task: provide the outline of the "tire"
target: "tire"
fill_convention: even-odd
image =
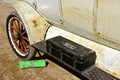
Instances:
[[[13,12],[8,16],[6,24],[6,29],[9,42],[13,50],[16,54],[17,56],[25,60],[29,60],[33,58],[34,58],[35,54],[36,54],[36,50],[32,47],[31,48],[30,44],[27,31],[26,30],[24,24],[21,19],[17,13],[18,12]]]

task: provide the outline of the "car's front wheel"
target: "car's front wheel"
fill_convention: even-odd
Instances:
[[[32,59],[34,56],[36,52],[36,51],[32,46],[31,48],[30,44],[27,32],[24,24],[19,16],[16,12],[11,13],[9,16],[8,16],[6,25],[7,29],[6,28],[7,32],[8,38],[11,46],[14,51],[17,55],[18,56],[23,59],[26,60]]]

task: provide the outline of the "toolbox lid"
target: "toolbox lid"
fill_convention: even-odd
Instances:
[[[93,54],[95,55],[95,51],[94,51],[83,46],[74,42],[67,39],[61,36],[56,36],[58,37],[55,37],[51,39],[48,40],[47,43],[51,43],[53,45],[57,47],[63,51],[70,55],[76,56],[78,59],[82,61],[83,60],[89,56]]]

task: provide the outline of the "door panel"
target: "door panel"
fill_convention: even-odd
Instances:
[[[119,37],[120,33],[120,0],[96,0],[98,1],[98,5],[97,20],[97,27],[96,27],[98,35],[104,38],[115,42],[119,42],[120,40],[120,35]]]
[[[91,34],[92,35],[94,34],[93,25],[93,8],[94,0],[61,0],[62,2],[62,7],[64,19],[64,23],[62,24],[65,26],[61,26],[59,27],[65,30],[67,30],[71,32],[84,37],[91,38]]]

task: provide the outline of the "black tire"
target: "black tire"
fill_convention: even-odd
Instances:
[[[9,42],[13,50],[16,54],[17,56],[25,60],[29,60],[33,58],[34,58],[35,54],[36,54],[36,50],[32,47],[30,45],[27,31],[26,30],[24,24],[21,19],[17,13],[18,12],[13,12],[8,16],[6,24],[6,29]]]

